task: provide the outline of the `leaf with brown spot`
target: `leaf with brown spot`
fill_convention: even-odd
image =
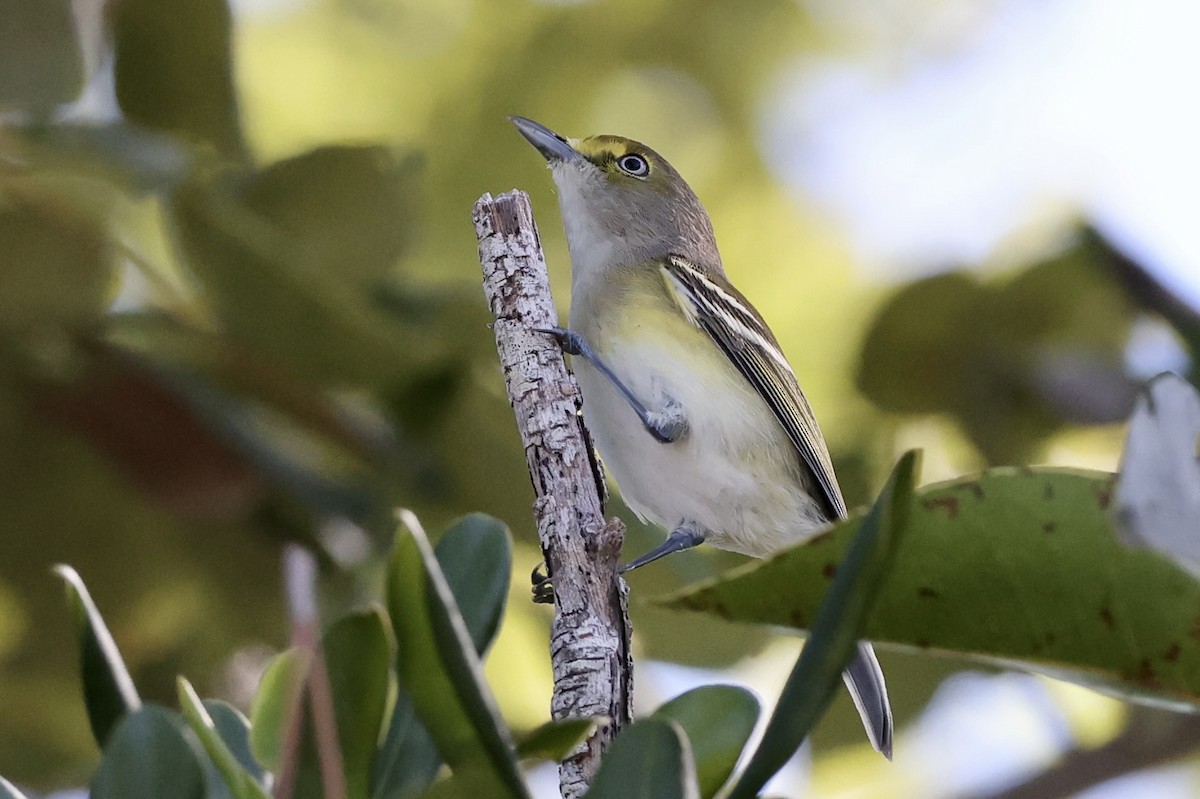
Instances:
[[[921,489],[914,500],[912,534],[901,548],[865,635],[881,649],[918,650],[1011,668],[1021,662],[1032,670],[1097,686],[1136,698],[1200,705],[1200,582],[1162,555],[1123,547],[1097,498],[1110,490],[1111,474],[1062,469],[998,469],[976,477]],[[801,545],[714,583],[688,589],[660,601],[669,608],[689,606],[738,621],[797,627],[796,619],[811,619],[830,582],[823,577],[830,563],[839,563],[858,524],[854,517],[833,527],[819,549]]]

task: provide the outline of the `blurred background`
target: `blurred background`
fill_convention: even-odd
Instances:
[[[1194,106],[1199,10],[1182,0],[775,0],[740,4],[703,0],[175,0],[0,0],[0,774],[42,792],[83,784],[97,759],[79,694],[74,634],[51,564],[71,562],[89,584],[145,697],[172,704],[177,672],[245,707],[264,661],[287,641],[276,567],[279,537],[313,539],[348,570],[331,603],[371,596],[373,554],[387,542],[346,540],[312,521],[335,510],[376,531],[392,504],[414,508],[431,531],[473,509],[504,518],[517,538],[514,590],[487,672],[509,723],[531,729],[549,714],[548,609],[529,603],[528,572],[540,561],[530,515],[531,490],[488,329],[469,211],[479,194],[519,187],[531,192],[561,309],[568,306],[569,264],[548,173],[504,117],[522,113],[568,135],[622,134],[654,146],[688,179],[712,215],[728,273],[775,329],[819,417],[851,506],[871,499],[901,450],[923,447],[925,483],[1001,464],[1056,464],[1115,471],[1126,417],[1141,382],[1164,369],[1194,376],[1200,343],[1200,248],[1193,195],[1200,178],[1200,114]],[[1200,737],[1147,747],[1174,720],[1065,683],[886,649],[881,653],[900,729],[891,765],[870,751],[845,696],[772,788],[787,797],[1195,796],[1200,786],[1194,755]],[[653,608],[642,600],[737,564],[738,557],[700,550],[666,560],[633,575],[637,705],[646,711],[692,685],[721,680],[749,685],[769,704],[801,646],[797,637]],[[609,507],[631,524],[627,552],[647,550],[663,531],[642,529],[615,496]],[[531,774],[540,796],[555,796],[554,772]]]

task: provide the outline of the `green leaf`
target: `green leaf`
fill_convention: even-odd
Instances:
[[[968,272],[940,274],[905,285],[879,311],[863,342],[857,382],[873,403],[894,411],[951,414],[990,463],[1026,463],[1048,435],[1065,423],[1114,422],[1126,416],[1137,387],[1123,372],[1124,346],[1134,317],[1130,296],[1100,269],[1109,258],[1086,239],[1050,259],[1002,281],[983,282]]]
[[[375,609],[350,614],[336,621],[323,636],[322,645],[331,688],[340,749],[344,767],[348,799],[366,799],[370,794],[371,767],[381,732],[386,704],[392,653],[385,620],[380,610]],[[312,718],[311,713],[306,716],[305,742],[298,779],[299,786],[310,785],[318,788],[314,795],[319,796],[321,782],[311,730]],[[305,794],[298,790],[297,797]]]
[[[412,702],[403,688],[398,688],[397,696],[384,742],[375,758],[372,783],[374,799],[410,799],[420,796],[436,777],[443,761],[429,733],[416,715]]]
[[[5,22],[0,28],[0,107],[19,107],[41,114],[49,113],[54,106],[76,99],[83,86],[83,65],[77,39],[70,0],[0,0],[0,18]]]
[[[1017,665],[1141,699],[1200,705],[1200,643],[1195,636],[1195,608],[1200,607],[1200,584],[1159,553],[1125,549],[1114,532],[1109,514],[1114,477],[1110,474],[1053,468],[1003,469],[922,489],[912,510],[913,527],[864,634],[881,647],[956,656],[1008,668]],[[810,623],[829,575],[837,569],[859,521],[842,522],[826,536],[715,583],[689,590],[663,602],[671,607],[703,610],[734,620],[806,628]]]
[[[0,294],[0,325],[17,328],[55,324],[76,328],[101,317],[114,291],[116,270],[114,254],[102,209],[88,208],[89,202],[81,193],[98,191],[94,185],[55,185],[48,181],[7,181],[0,185],[0,271],[4,276],[4,289]]]
[[[182,677],[177,677],[178,696],[184,716],[191,728],[195,732],[234,799],[269,799],[267,792],[245,768],[218,732],[214,721],[188,681]]]
[[[826,710],[841,679],[842,672],[851,659],[897,553],[901,539],[907,533],[919,454],[912,450],[900,458],[886,486],[860,525],[849,551],[817,613],[811,637],[790,674],[758,746],[729,794],[729,799],[753,799],[770,778],[788,761]]]
[[[474,512],[453,523],[437,542],[435,549],[436,557],[457,604],[477,653],[483,658],[499,627],[507,600],[512,564],[511,537],[505,524],[494,517]]]
[[[406,513],[406,528],[399,531],[387,582],[388,609],[398,644],[398,670],[403,686],[443,756],[456,774],[477,771],[480,779],[486,783],[486,795],[498,797],[528,797],[516,760],[510,737],[483,676],[482,665],[438,561],[414,517]]]
[[[760,703],[754,694],[745,688],[729,685],[711,685],[697,688],[680,695],[659,707],[652,717],[674,721],[683,729],[689,741],[696,766],[700,792],[703,797],[712,797],[728,779],[737,763],[756,724],[760,713]]]
[[[18,790],[14,785],[4,778],[0,776],[0,799],[27,799],[25,795]]]
[[[274,774],[281,770],[285,738],[292,714],[297,707],[297,696],[302,689],[310,667],[310,659],[298,649],[289,649],[276,656],[265,669],[251,708],[250,748],[256,760]]]
[[[175,0],[167,4],[155,0],[122,0],[112,6],[111,15],[115,56],[114,73],[117,101],[126,118],[146,127],[174,134],[197,144],[210,146],[225,157],[242,158],[245,148],[240,128],[232,69],[231,14],[226,0]]]
[[[202,799],[205,795],[205,782],[199,754],[187,741],[182,733],[183,725],[178,716],[159,706],[149,705],[124,717],[114,730],[91,782],[90,799]]]
[[[202,703],[213,722],[216,730],[224,743],[233,754],[239,764],[258,781],[262,782],[265,771],[254,758],[250,748],[249,737],[249,722],[240,711],[225,701],[216,699],[205,699]]]
[[[413,159],[400,161],[384,146],[324,146],[271,165],[255,175],[245,188],[244,197],[248,208],[274,223],[278,228],[301,243],[340,278],[367,290],[383,282],[399,257],[412,227],[410,205]]]
[[[604,758],[585,797],[589,799],[700,799],[696,771],[686,737],[680,727],[671,721],[651,717],[637,722],[620,733]]]
[[[66,582],[68,600],[75,613],[80,643],[81,669],[85,703],[93,735],[99,746],[104,747],[113,729],[124,716],[141,708],[141,702],[128,671],[109,631],[78,573],[71,566],[57,565],[53,571]]]
[[[435,554],[458,605],[476,652],[482,657],[497,631],[506,601],[511,569],[511,539],[506,526],[495,518],[481,514],[471,514],[456,522],[442,535],[435,548]],[[429,734],[415,714],[412,703],[404,689],[400,688],[389,724],[386,739],[376,758],[373,783],[375,797],[393,799],[415,796],[431,784],[443,762]]]
[[[343,515],[372,530],[386,523],[387,504],[383,499],[385,462],[390,453],[390,430],[355,425],[353,414],[305,384],[295,382],[271,364],[221,338],[154,316],[124,315],[106,328],[103,341],[94,347],[96,375],[88,408],[115,406],[104,415],[105,431],[122,425],[122,435],[95,436],[108,444],[106,451],[134,473],[154,495],[156,477],[172,488],[181,482],[198,493],[201,509],[221,505],[196,488],[224,478],[243,490],[226,491],[253,507],[234,508],[245,514],[259,509],[264,481],[285,491],[294,503],[322,518]],[[162,417],[153,429],[171,428],[168,444],[139,428],[140,420],[149,413]],[[160,451],[174,453],[186,445],[185,457],[169,457]],[[106,380],[122,383],[121,390],[106,389]],[[141,461],[123,455],[126,448]],[[178,474],[192,468],[200,474]]]
[[[189,268],[202,283],[225,329],[238,341],[296,373],[326,385],[358,384],[386,388],[402,384],[409,372],[436,363],[443,347],[415,326],[403,326],[375,303],[367,290],[341,277],[327,251],[310,249],[302,237],[292,235],[253,210],[243,196],[256,177],[252,172],[231,169],[187,184],[175,193],[171,207],[178,244]]]
[[[517,750],[519,758],[555,761],[561,761],[594,731],[598,725],[608,721],[606,717],[572,718],[547,722],[524,736],[518,743]]]

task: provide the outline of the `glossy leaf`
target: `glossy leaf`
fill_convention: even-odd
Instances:
[[[346,781],[348,799],[366,799],[370,794],[371,769],[383,723],[392,653],[384,619],[378,610],[351,613],[335,622],[323,636],[322,645],[331,688],[340,749]],[[304,739],[297,778],[297,797],[322,795],[322,781],[311,727],[312,713],[306,713]]]
[[[197,736],[234,799],[269,799],[267,792],[252,774],[248,772],[218,731],[214,721],[187,679],[180,676],[177,680],[178,697],[185,719]]]
[[[899,459],[887,484],[858,528],[837,574],[818,610],[810,638],[788,678],[757,748],[729,793],[730,799],[751,799],[793,755],[826,710],[850,660],[878,598],[882,584],[888,576],[903,537],[908,533],[919,454],[911,450]]]
[[[113,729],[123,716],[140,708],[141,702],[133,682],[108,629],[78,573],[68,565],[58,565],[53,571],[66,582],[68,599],[75,614],[80,643],[81,668],[84,698],[90,725],[96,741],[103,749]]]
[[[696,768],[700,793],[705,797],[713,797],[731,775],[756,725],[761,708],[757,697],[747,689],[730,685],[710,685],[693,689],[660,706],[654,713],[653,717],[673,721],[679,725],[688,738]]]
[[[553,761],[561,761],[593,732],[599,724],[608,722],[606,716],[596,718],[574,718],[547,722],[521,738],[517,745],[517,755],[522,759],[535,759]]]
[[[278,773],[281,767],[285,736],[291,719],[291,715],[297,706],[296,697],[303,687],[310,665],[309,659],[297,649],[289,649],[276,656],[270,663],[262,675],[252,706],[249,745],[255,759],[269,771]]]
[[[507,528],[498,519],[482,514],[471,514],[453,524],[440,538],[435,548],[435,554],[462,615],[465,625],[478,654],[482,658],[497,631],[506,601],[511,568],[511,540]],[[434,780],[442,761],[430,736],[416,715],[407,693],[400,687],[389,723],[387,736],[376,758],[373,781],[374,797],[392,799],[416,796]]]
[[[1126,549],[1114,534],[1110,515],[1113,475],[1053,468],[1003,469],[922,489],[913,507],[913,531],[900,554],[864,636],[880,646],[963,657],[1006,667],[1017,665],[1111,690],[1130,697],[1200,705],[1200,643],[1195,636],[1195,608],[1200,607],[1200,583],[1158,553]],[[829,577],[835,573],[859,522],[854,520],[840,524],[826,536],[723,579],[664,600],[671,607],[705,610],[730,619],[807,629]]]
[[[513,745],[483,675],[482,665],[435,555],[414,517],[408,515],[405,527],[398,534],[387,583],[388,609],[398,644],[398,669],[401,681],[438,748],[455,774],[472,772],[486,785],[487,795],[499,797],[524,797],[528,795],[514,756]]]
[[[0,777],[0,799],[27,799],[27,797],[21,792],[10,782],[2,777]]]
[[[698,799],[701,795],[698,787],[695,767],[687,740],[681,728],[671,721],[655,718],[649,718],[635,723],[620,733],[604,758],[585,797],[589,799]]]
[[[385,740],[376,755],[373,768],[372,795],[375,799],[412,799],[421,795],[437,776],[443,761],[428,731],[417,716],[411,700],[403,688],[398,688],[396,701],[392,711]]]
[[[225,701],[216,699],[204,699],[202,704],[212,720],[216,730],[224,743],[233,754],[239,764],[258,781],[262,782],[265,773],[262,767],[254,758],[250,748],[249,736],[250,728],[249,721],[240,711]]]
[[[466,516],[452,524],[435,545],[435,555],[456,602],[476,651],[482,659],[496,634],[505,609],[511,573],[512,557],[511,535],[503,522],[485,514],[475,513]]]
[[[203,799],[205,795],[205,782],[199,753],[188,743],[183,734],[183,722],[178,716],[159,706],[149,705],[126,716],[115,729],[91,782],[90,799]]]
[[[127,119],[153,129],[175,134],[193,143],[210,147],[228,157],[239,157],[244,153],[232,67],[232,20],[227,0],[176,0],[165,4],[155,0],[123,0],[113,5],[111,15],[115,54],[114,75],[117,101]]]
[[[81,91],[83,84],[83,64],[77,41],[70,0],[0,0],[0,18],[5,22],[0,28],[0,108],[20,107],[42,114],[48,113],[57,104],[73,100]]]

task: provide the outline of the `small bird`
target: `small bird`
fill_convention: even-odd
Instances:
[[[513,115],[510,120],[547,161],[555,180],[573,268],[569,329],[547,329],[574,358],[575,374],[582,394],[584,421],[625,502],[639,516],[671,531],[662,545],[623,566],[623,572],[702,543],[760,558],[808,538],[832,520],[846,517],[846,508],[822,434],[794,374],[771,331],[756,310],[726,278],[709,217],[692,189],[662,156],[639,142],[613,135],[570,140],[529,119]],[[870,645],[862,642],[843,676],[875,749],[891,758],[893,723],[882,671]]]

